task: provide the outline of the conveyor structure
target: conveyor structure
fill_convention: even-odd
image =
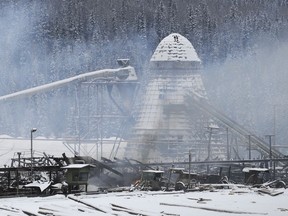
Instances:
[[[189,106],[193,106],[201,110],[212,117],[216,119],[218,124],[224,126],[228,128],[237,134],[246,139],[250,138],[251,145],[253,145],[260,151],[268,155],[269,157],[270,153],[272,157],[277,158],[283,158],[284,156],[281,152],[271,146],[271,148],[270,149],[269,143],[265,142],[265,141],[249,131],[239,124],[224,114],[219,111],[210,104],[204,99],[198,96],[192,92],[190,92],[186,97],[186,104],[189,108]]]

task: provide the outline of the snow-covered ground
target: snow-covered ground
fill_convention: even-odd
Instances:
[[[275,216],[288,215],[288,207],[287,203],[288,197],[288,192],[284,189],[276,189],[284,193],[275,196],[271,196],[267,194],[257,192],[258,189],[244,188],[236,187],[232,189],[220,189],[213,192],[209,191],[186,192],[153,192],[145,191],[123,192],[88,195],[69,195],[66,197],[62,194],[46,197],[34,197],[29,198],[25,197],[9,198],[0,198],[0,215],[59,215],[63,216],[82,215],[147,215],[152,216],[179,215],[183,216],[200,215],[206,216],[231,215],[268,215]]]

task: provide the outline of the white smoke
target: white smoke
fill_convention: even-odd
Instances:
[[[287,56],[288,50],[288,42],[273,42],[270,39],[269,43],[262,41],[258,43],[258,47],[251,49],[251,51],[237,58],[229,58],[221,65],[207,67],[203,75],[206,88],[209,96],[212,103],[233,119],[243,125],[254,133],[260,136],[270,135],[275,133],[276,145],[286,145],[288,125],[288,112],[287,108],[288,104],[288,74],[287,76],[288,68]]]

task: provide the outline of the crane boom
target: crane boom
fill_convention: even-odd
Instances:
[[[78,75],[68,78],[50,83],[27,89],[16,92],[2,96],[0,96],[0,101],[5,101],[9,100],[22,98],[34,95],[35,94],[40,93],[59,88],[72,83],[91,80],[103,79],[107,79],[117,81],[135,81],[138,79],[137,78],[134,67],[128,66],[126,67],[114,69],[105,69],[86,73]]]

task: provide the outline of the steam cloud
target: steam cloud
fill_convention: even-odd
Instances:
[[[223,65],[218,66],[214,65],[209,67],[203,75],[205,86],[212,103],[222,110],[232,118],[259,136],[263,136],[273,134],[275,129],[275,141],[277,145],[285,145],[287,139],[288,121],[288,113],[287,109],[288,103],[288,88],[287,84],[288,80],[287,72],[288,68],[287,56],[288,50],[288,42],[272,42],[262,41],[259,45],[244,56],[237,58],[228,58]]]

